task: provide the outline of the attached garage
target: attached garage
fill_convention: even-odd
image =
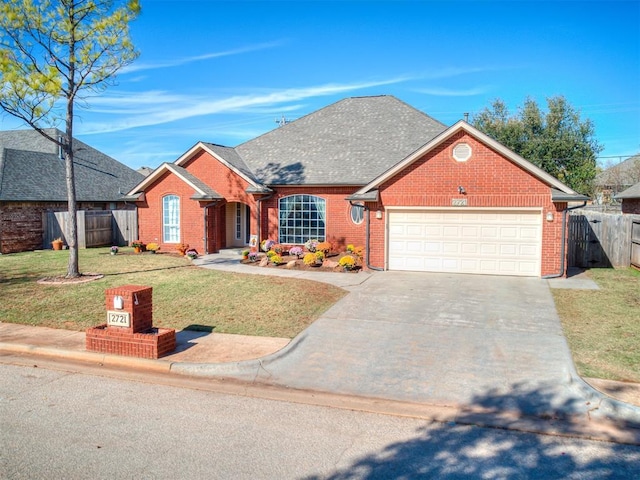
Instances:
[[[481,210],[439,209],[395,209],[388,212],[388,270],[395,270],[525,276],[540,276],[542,244],[542,217],[540,209],[530,210],[503,210],[485,209]]]

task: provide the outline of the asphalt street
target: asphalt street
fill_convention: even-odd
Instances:
[[[98,376],[61,369],[1,364],[0,373],[0,477],[8,479],[59,478],[72,479],[189,478],[280,479],[499,478],[590,479],[633,478],[640,469],[640,447],[580,439],[483,428],[451,422],[440,423],[417,418],[391,416],[217,393],[208,389],[204,378],[200,387],[187,388]]]

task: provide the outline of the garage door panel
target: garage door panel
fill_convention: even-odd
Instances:
[[[392,211],[389,215],[388,265],[389,269],[424,271],[538,276],[540,271],[542,221],[540,212],[483,212],[413,211],[401,212]]]

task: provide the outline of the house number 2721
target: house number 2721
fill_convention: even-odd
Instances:
[[[130,312],[114,311],[107,311],[107,323],[109,326],[113,326],[130,327]]]

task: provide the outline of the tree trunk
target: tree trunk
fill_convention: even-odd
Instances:
[[[80,276],[79,269],[78,235],[77,228],[77,206],[75,185],[74,176],[73,147],[73,138],[69,133],[69,127],[66,134],[63,147],[66,167],[66,181],[69,219],[67,235],[67,243],[69,247],[69,254],[67,274],[67,278],[74,278]]]

